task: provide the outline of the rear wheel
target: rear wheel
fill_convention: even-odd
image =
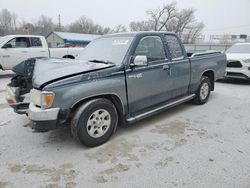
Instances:
[[[196,93],[196,96],[193,101],[196,104],[201,105],[206,103],[210,95],[211,89],[211,83],[209,77],[205,76],[202,76],[201,81],[201,83]]]
[[[71,131],[74,139],[78,141],[84,145],[91,147],[100,145],[104,143],[109,140],[113,133],[117,125],[118,121],[118,117],[116,109],[112,102],[106,99],[94,99],[84,104],[78,109],[73,118],[71,125]]]

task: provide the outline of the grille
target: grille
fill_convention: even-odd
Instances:
[[[242,66],[243,65],[239,62],[241,61],[227,61],[227,67],[236,68],[241,68]]]

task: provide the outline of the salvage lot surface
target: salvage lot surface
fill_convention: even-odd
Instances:
[[[129,126],[120,127],[108,143],[102,146],[94,148],[87,148],[74,143],[71,137],[69,129],[63,128],[45,133],[36,133],[29,126],[29,122],[26,117],[15,114],[5,101],[5,86],[10,80],[11,72],[4,73],[0,71],[0,188],[15,187],[69,187],[179,187],[250,187],[250,96],[250,82],[228,81],[216,82],[216,90],[212,94],[208,103],[202,106],[195,106],[190,103],[186,103],[157,115]]]

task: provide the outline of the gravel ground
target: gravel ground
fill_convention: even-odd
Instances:
[[[183,187],[198,188],[203,187],[250,188],[250,182],[250,93],[250,83],[241,81],[225,81],[216,83],[216,90],[212,94],[208,103],[201,106],[195,106],[190,103],[186,103],[157,115],[129,126],[119,127],[116,133],[107,144],[94,148],[86,148],[73,142],[68,128],[63,128],[45,133],[36,133],[29,126],[29,120],[23,115],[17,115],[8,106],[5,101],[5,86],[10,80],[11,72],[4,73],[0,71],[0,188],[15,187],[19,188],[36,187],[64,188],[79,187],[140,187],[144,188],[151,187]]]

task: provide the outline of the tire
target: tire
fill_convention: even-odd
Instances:
[[[194,104],[201,105],[205,104],[207,102],[210,95],[211,89],[211,83],[209,77],[205,76],[202,76],[201,81],[201,83],[196,93],[196,96],[193,101]]]
[[[118,123],[118,116],[117,111],[113,103],[107,99],[99,98],[100,99],[95,99],[87,102],[78,108],[72,120],[71,125],[71,131],[74,139],[78,142],[86,146],[91,147],[97,146],[107,142],[112,135],[115,130]]]

